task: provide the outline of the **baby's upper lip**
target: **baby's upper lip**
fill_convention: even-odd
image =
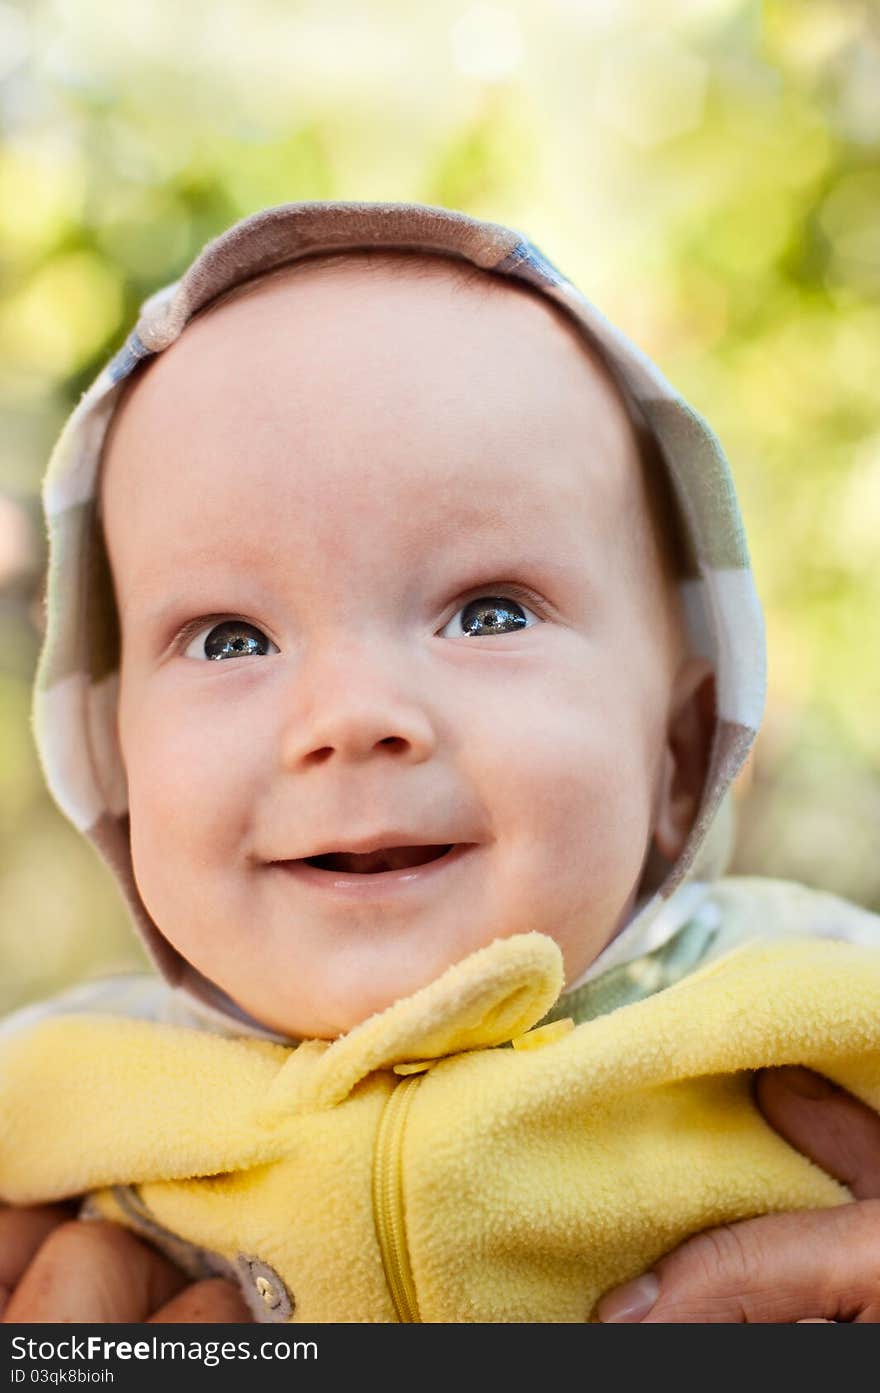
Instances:
[[[356,835],[341,834],[324,840],[297,858],[283,857],[278,860],[306,859],[333,853],[351,853],[363,855],[378,851],[405,847],[455,845],[470,839],[444,833],[424,833],[403,829],[392,829],[386,832]]]

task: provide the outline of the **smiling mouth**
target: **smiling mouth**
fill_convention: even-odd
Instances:
[[[401,870],[425,864],[443,857],[453,850],[455,843],[442,846],[425,846],[391,847],[368,853],[334,852],[304,858],[304,863],[322,870],[366,875]]]

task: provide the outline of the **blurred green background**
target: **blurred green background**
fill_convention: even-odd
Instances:
[[[137,963],[115,881],[45,795],[29,732],[29,687],[39,645],[44,544],[37,492],[48,454],[67,413],[133,324],[143,298],[180,274],[205,241],[259,207],[309,198],[417,200],[518,226],[651,356],[718,431],[734,467],[768,627],[769,691],[766,723],[738,787],[738,841],[733,871],[795,878],[880,909],[880,344],[880,9],[864,2],[511,0],[498,3],[327,0],[41,1],[0,3],[0,1011],[92,971]]]

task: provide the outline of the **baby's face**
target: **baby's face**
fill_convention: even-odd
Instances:
[[[662,827],[673,762],[666,733],[680,657],[659,582],[630,427],[615,394],[560,313],[513,287],[460,288],[441,265],[404,278],[354,264],[291,274],[197,320],[144,374],[114,422],[105,461],[104,520],[124,637],[118,726],[129,786],[133,864],[140,893],[156,924],[180,953],[262,1023],[289,1035],[335,1037],[495,938],[538,929],[559,943],[572,982],[626,920],[652,843],[673,860],[681,846]],[[409,848],[390,863],[362,854],[376,847]]]

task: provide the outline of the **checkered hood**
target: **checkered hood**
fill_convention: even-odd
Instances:
[[[49,537],[46,632],[36,676],[33,716],[36,743],[49,789],[64,814],[91,840],[114,871],[150,955],[169,984],[233,1022],[248,1023],[240,1009],[194,969],[163,938],[139,896],[131,863],[125,777],[116,737],[119,637],[110,573],[96,518],[98,468],[104,439],[125,380],[141,360],[172,345],[198,310],[235,284],[308,254],[358,248],[407,248],[455,255],[488,271],[529,283],[565,309],[640,405],[668,468],[689,538],[690,573],[682,582],[683,602],[694,650],[714,661],[717,685],[717,717],[702,803],[683,852],[656,893],[638,902],[625,934],[648,927],[684,883],[719,877],[730,854],[730,785],[748,753],[760,722],[765,692],[764,628],[731,475],[719,442],[704,420],[674,391],[655,366],[570,283],[521,232],[450,210],[417,204],[314,201],[284,204],[247,216],[205,246],[181,278],[148,298],[123,346],[99,374],[68,419],[51,455],[42,493]]]

